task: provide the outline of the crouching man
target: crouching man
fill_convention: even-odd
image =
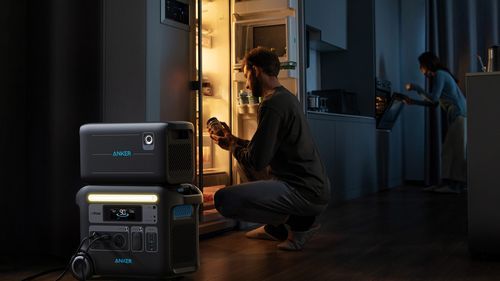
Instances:
[[[258,127],[251,141],[240,139],[231,134],[230,128],[224,123],[223,136],[209,129],[212,139],[222,148],[230,151],[243,169],[247,171],[252,170],[258,172],[268,168],[272,180],[256,180],[222,189],[214,194],[215,208],[226,217],[265,224],[262,226],[245,234],[248,238],[281,241],[277,247],[283,250],[302,250],[305,244],[318,229],[319,225],[315,223],[316,218],[326,209],[330,196],[330,184],[313,139],[301,106],[296,97],[281,85],[277,77],[280,69],[280,63],[276,54],[267,49],[259,47],[250,51],[246,56],[243,63],[246,86],[255,97],[263,97],[258,112]]]

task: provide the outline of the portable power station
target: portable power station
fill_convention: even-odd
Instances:
[[[146,184],[173,185],[193,182],[195,173],[195,161],[193,127],[192,123],[176,121],[164,123],[127,123],[105,124],[87,124],[80,127],[80,146],[81,178],[88,183],[104,184],[108,183],[117,184],[135,184],[142,185]]]
[[[171,187],[151,186],[86,186],[77,193],[76,200],[80,210],[80,232],[82,241],[87,241],[71,262],[71,270],[75,278],[82,280],[93,278],[168,278],[196,271],[199,266],[199,248],[198,229],[199,207],[203,199],[201,192],[196,186],[189,184],[183,184]],[[101,239],[93,239],[89,237],[98,237]]]

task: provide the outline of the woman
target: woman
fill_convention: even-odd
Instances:
[[[447,116],[448,129],[443,146],[442,155],[442,175],[445,185],[437,187],[431,187],[430,190],[438,192],[459,193],[465,188],[466,182],[466,119],[467,111],[465,98],[457,84],[457,81],[451,73],[440,61],[438,57],[431,52],[425,52],[419,56],[420,70],[429,80],[432,91],[429,93],[425,92],[420,86],[410,83],[406,85],[406,90],[410,91],[414,90],[428,102],[440,106],[446,112]],[[405,103],[412,103],[407,101]]]

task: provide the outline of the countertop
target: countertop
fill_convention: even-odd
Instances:
[[[495,75],[499,76],[500,75],[500,71],[495,71],[497,72],[480,72],[466,73],[466,76],[484,76]]]
[[[327,112],[307,111],[307,115],[310,116],[322,116],[326,117],[345,118],[353,119],[364,120],[370,122],[375,122],[375,118],[373,117],[359,115],[343,114]]]

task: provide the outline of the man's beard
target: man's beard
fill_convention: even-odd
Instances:
[[[251,82],[252,95],[256,97],[262,97],[263,95],[263,90],[262,83],[259,82],[261,81],[258,81],[257,77],[254,76]]]

